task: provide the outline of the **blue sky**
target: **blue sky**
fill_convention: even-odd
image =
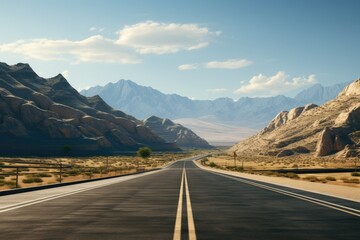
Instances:
[[[360,14],[360,1],[304,0],[300,1],[278,0],[253,0],[245,1],[237,0],[146,1],[130,0],[126,1],[106,0],[21,0],[0,0],[0,61],[12,64],[19,62],[28,62],[39,75],[49,77],[62,73],[76,89],[83,89],[91,86],[102,85],[122,79],[130,79],[141,85],[150,86],[166,93],[175,93],[197,99],[213,99],[219,97],[229,97],[236,99],[242,96],[268,96],[282,94],[290,96],[316,83],[327,85],[354,80],[360,77]]]

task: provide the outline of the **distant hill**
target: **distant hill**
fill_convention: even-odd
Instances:
[[[240,127],[236,126],[217,123],[213,123],[205,121],[200,119],[188,118],[184,118],[182,119],[175,119],[174,122],[178,123],[193,130],[196,134],[205,139],[211,144],[215,146],[231,146],[238,142],[255,134],[256,134],[257,130],[252,129],[244,127]]]
[[[342,83],[333,85],[331,86],[325,87],[320,84],[316,84],[309,88],[302,91],[298,94],[295,96],[295,100],[299,101],[300,102],[313,103],[319,105],[320,105],[326,102],[335,98],[346,86],[350,84],[350,82],[345,82],[347,83]]]
[[[323,156],[330,155],[335,153],[339,156],[348,157],[357,157],[360,152],[360,78],[349,85],[334,99],[320,106],[314,105],[308,105],[279,113],[269,124],[269,125],[256,135],[235,145],[231,150],[243,153],[267,155],[286,156],[296,154],[310,153],[316,156]]]
[[[135,150],[139,147],[146,145],[158,150],[178,150],[174,143],[166,143],[164,139],[155,134],[140,121],[133,117],[119,110],[115,110],[108,105],[97,95],[88,98],[81,95],[73,88],[61,74],[47,79],[39,77],[28,64],[21,63],[11,66],[0,62],[0,153],[22,155],[28,154],[41,155],[58,155],[63,154],[62,149],[64,145],[69,145],[72,149],[71,154],[96,154],[120,151],[128,151]]]
[[[129,80],[120,80],[117,82],[108,84],[103,87],[99,86],[93,87],[87,90],[82,90],[80,93],[88,97],[96,95],[100,96],[110,105],[114,108],[128,113],[140,119],[143,119],[153,115],[163,118],[175,119],[184,118],[193,118],[208,122],[239,126],[258,129],[264,127],[278,112],[291,109],[295,107],[315,102],[316,104],[320,104],[336,96],[342,89],[344,84],[335,85],[330,87],[323,87],[320,85],[316,85],[298,94],[295,98],[291,98],[280,95],[272,97],[257,98],[243,97],[235,101],[229,98],[221,98],[214,100],[194,100],[175,94],[165,94],[150,87],[141,86]]]
[[[163,119],[155,116],[151,116],[143,121],[144,125],[149,128],[155,133],[164,139],[168,142],[171,143],[175,142],[178,146],[185,148],[194,148],[207,149],[214,148],[208,142],[197,135],[191,130],[187,128],[168,119]]]

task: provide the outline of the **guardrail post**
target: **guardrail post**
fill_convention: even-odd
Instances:
[[[60,184],[62,181],[62,163],[60,163],[60,169],[59,176],[60,174],[59,179]]]
[[[16,171],[16,188],[19,188],[18,180],[19,174],[19,169],[17,166]]]

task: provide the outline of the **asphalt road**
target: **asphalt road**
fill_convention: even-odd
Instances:
[[[301,191],[283,188],[247,180],[215,174],[198,168],[191,160],[176,162],[168,168],[152,174],[54,199],[36,202],[29,205],[0,212],[0,239],[138,239],[278,239],[360,239],[360,203],[353,202]]]

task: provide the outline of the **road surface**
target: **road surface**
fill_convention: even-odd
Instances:
[[[0,239],[138,239],[262,239],[360,239],[360,203],[335,198],[242,179],[209,172],[197,167],[190,159],[177,162],[165,169],[124,181],[62,195],[31,201],[25,204],[20,202],[10,207],[0,206]]]

